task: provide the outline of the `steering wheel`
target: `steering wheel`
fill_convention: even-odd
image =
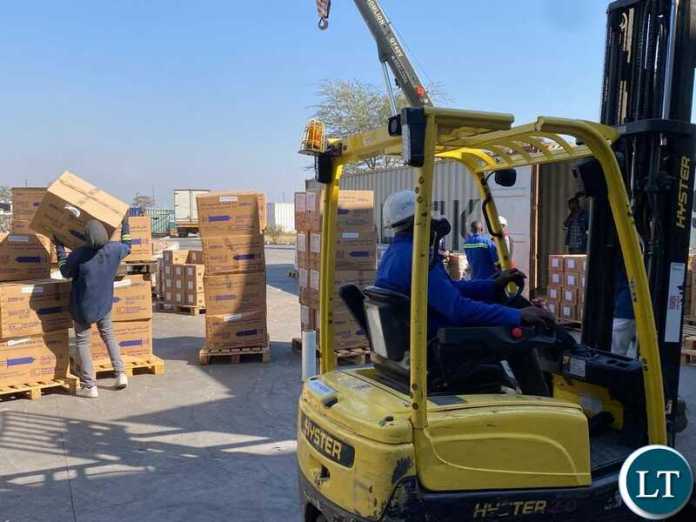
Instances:
[[[520,278],[518,282],[511,283],[506,286],[504,290],[504,306],[512,306],[514,302],[519,300],[522,296],[525,286],[524,278]],[[515,290],[510,290],[512,286]]]

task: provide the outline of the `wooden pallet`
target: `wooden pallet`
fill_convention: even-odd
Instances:
[[[125,371],[126,375],[130,377],[140,374],[146,373],[156,375],[162,375],[165,371],[164,361],[155,355],[147,355],[149,356],[135,357],[123,356]],[[96,378],[107,376],[104,374],[113,374],[114,370],[113,366],[109,360],[102,362],[97,362],[93,363]],[[79,362],[73,358],[71,362],[76,371],[79,371]]]
[[[156,273],[158,270],[158,263],[153,259],[148,260],[136,261],[124,261],[121,266],[124,266],[127,274],[147,274]]]
[[[43,390],[48,389],[60,388],[67,391],[71,394],[75,394],[79,386],[79,379],[74,376],[70,375],[66,377],[17,385],[4,385],[0,386],[0,400],[16,396],[21,396],[33,400],[39,400],[42,396]]]
[[[692,366],[696,365],[696,350],[682,349],[681,354],[681,364],[684,365]]]
[[[203,346],[199,352],[199,363],[202,365],[209,365],[212,359],[218,359],[222,362],[229,362],[233,364],[238,364],[242,362],[269,362],[271,358],[271,352],[269,344],[264,346],[260,346],[237,348],[220,348]]]
[[[358,365],[364,365],[369,361],[370,353],[369,348],[363,347],[357,347],[353,348],[340,349],[335,351],[339,364],[344,363],[352,363]],[[291,341],[291,346],[294,351],[301,354],[302,346],[302,342],[300,338],[293,338]],[[319,347],[317,345],[317,356],[320,357]]]
[[[194,316],[197,316],[206,312],[206,308],[190,305],[181,305],[168,303],[158,302],[157,305],[157,311],[160,312],[176,313]]]

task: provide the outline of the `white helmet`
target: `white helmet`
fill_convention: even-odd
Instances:
[[[383,207],[384,223],[385,228],[392,228],[398,231],[409,226],[415,214],[416,196],[412,190],[404,190],[389,195],[385,202]]]
[[[508,222],[506,218],[502,216],[499,216],[499,222],[502,227],[506,227],[508,226]]]

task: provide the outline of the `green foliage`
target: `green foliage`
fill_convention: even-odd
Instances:
[[[131,206],[142,209],[154,207],[155,203],[154,199],[152,197],[138,193],[137,193],[133,200]]]
[[[324,122],[329,136],[339,136],[372,130],[385,125],[391,115],[391,110],[389,98],[383,89],[371,84],[355,80],[325,80],[319,84],[318,93],[319,103],[313,107],[315,112],[313,117]],[[357,168],[375,169],[381,167],[388,167],[401,164],[400,158],[390,157],[380,157],[369,159]],[[433,98],[442,100],[444,96],[440,87],[436,85],[428,89]],[[404,95],[397,94],[397,106],[399,110],[407,104]]]
[[[4,185],[0,185],[0,201],[11,201],[11,187]]]

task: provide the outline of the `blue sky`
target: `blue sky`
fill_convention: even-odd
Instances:
[[[5,2],[0,20],[0,185],[44,185],[68,169],[128,201],[137,192],[156,194],[158,206],[170,206],[172,188],[256,189],[267,192],[271,200],[291,200],[291,193],[303,187],[306,160],[295,153],[305,120],[311,115],[317,84],[323,79],[357,79],[381,85],[381,75],[373,41],[350,0],[334,0],[330,28],[325,33],[317,30],[314,0],[226,1],[46,1],[38,2]],[[442,85],[454,107],[515,113],[519,124],[542,114],[594,119],[598,118],[605,26],[606,0],[443,0],[435,1],[383,0],[383,5],[425,79]]]

